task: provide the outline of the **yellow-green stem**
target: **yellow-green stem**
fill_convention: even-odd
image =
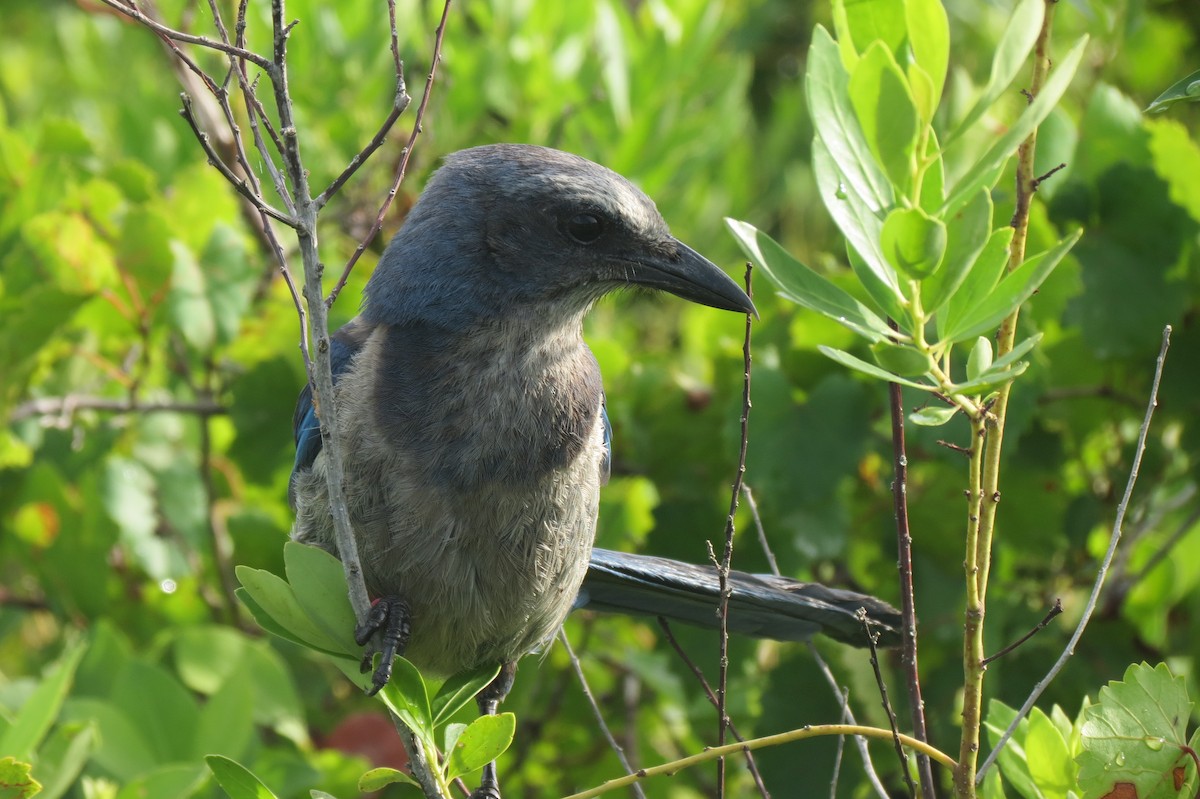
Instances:
[[[655,776],[670,776],[686,768],[718,758],[742,752],[811,738],[834,735],[842,736],[849,735],[887,740],[892,740],[894,735],[890,729],[843,724],[809,726],[779,734],[752,739],[724,746],[707,748],[703,752],[653,767],[639,770],[633,774],[608,781],[597,787],[564,797],[564,799],[589,799],[630,785],[640,780]],[[932,746],[904,734],[898,734],[899,739],[904,746],[928,756],[948,769],[954,770],[957,764],[951,757]]]
[[[958,766],[955,772],[955,796],[959,799],[974,799],[983,694],[984,622],[992,543],[999,499],[999,473],[1006,413],[1011,387],[1011,382],[1001,388],[989,414],[985,413],[972,422],[973,439],[966,563],[967,599],[964,628],[964,693],[963,728]],[[1036,128],[1019,148],[1016,175],[1016,206],[1011,223],[1014,230],[1008,266],[1010,272],[1024,261],[1032,196],[1036,189],[1034,166],[1037,133]],[[1045,82],[1050,66],[1048,51],[1055,1],[1047,0],[1043,25],[1037,40],[1029,93],[1035,98]],[[1003,321],[997,334],[997,358],[1007,354],[1014,346],[1019,310]]]

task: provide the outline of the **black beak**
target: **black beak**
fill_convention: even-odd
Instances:
[[[627,273],[630,282],[666,291],[687,300],[719,309],[751,314],[757,318],[758,314],[753,302],[738,284],[713,263],[678,240],[672,239],[675,251],[672,255],[661,254],[633,263]]]

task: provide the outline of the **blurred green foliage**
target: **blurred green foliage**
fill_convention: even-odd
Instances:
[[[0,413],[8,422],[0,431],[0,741],[19,740],[45,795],[99,799],[215,795],[202,755],[238,758],[284,798],[316,788],[347,797],[370,760],[332,747],[336,731],[373,707],[331,665],[259,632],[231,594],[234,563],[282,572],[292,403],[303,382],[295,309],[246,213],[178,117],[178,69],[155,37],[90,3],[0,1]],[[1137,659],[1164,660],[1195,689],[1195,641],[1200,639],[1200,419],[1199,118],[1192,103],[1149,118],[1140,110],[1192,69],[1200,14],[1189,1],[1079,0],[1058,9],[1056,42],[1092,35],[1077,81],[1040,131],[1039,164],[1068,164],[1040,189],[1029,244],[1037,253],[1080,225],[1086,235],[1031,301],[1019,335],[1045,334],[1012,401],[988,629],[989,652],[1025,633],[1058,596],[1067,610],[1059,623],[989,668],[988,694],[1016,707],[1060,651],[1093,578],[1123,486],[1163,324],[1176,326],[1158,410],[1127,536],[1099,616],[1043,704],[1074,709]],[[478,0],[455,5],[425,128],[393,214],[332,312],[337,325],[351,317],[374,259],[442,153],[490,141],[527,141],[575,151],[631,177],[654,198],[680,238],[740,274],[738,250],[720,218],[747,219],[842,287],[852,291],[843,249],[816,193],[801,76],[813,23],[829,24],[827,7],[787,2]],[[748,479],[783,572],[896,598],[886,392],[819,355],[819,344],[870,354],[838,325],[772,297],[760,283]],[[615,436],[615,478],[604,494],[599,544],[701,561],[721,533],[736,456],[741,387],[741,323],[724,313],[634,294],[602,303],[586,329],[604,372]],[[390,105],[392,72],[384,10],[372,4],[292,1],[291,72],[302,142],[315,186],[327,184],[375,130]],[[648,622],[582,616],[567,624],[596,694],[632,761],[646,765],[698,750],[715,738],[715,716],[688,671]],[[937,441],[963,442],[965,429],[909,429],[910,486],[922,663],[933,741],[952,749],[960,674],[963,457]],[[516,741],[499,766],[513,796],[550,796],[599,783],[621,769],[597,732],[561,647],[526,662],[506,707],[518,715]],[[733,640],[729,712],[745,735],[837,720],[838,705],[803,648]],[[1001,1],[950,5],[952,55],[938,125],[947,130],[975,104],[1012,5]],[[406,114],[389,144],[325,212],[322,257],[337,272],[371,222],[412,119]],[[778,796],[828,792],[837,742],[825,739],[760,753],[758,761]],[[440,3],[399,0],[398,14],[410,93],[420,93]],[[863,653],[822,642],[862,721],[885,723]],[[977,154],[1017,116],[1026,101],[1013,93],[962,148]],[[709,796],[709,769],[646,786],[650,796]],[[760,571],[767,565],[743,507],[735,566]],[[718,644],[711,635],[678,628],[680,642],[713,675]],[[867,796],[860,762],[845,756],[837,795]],[[207,7],[163,1],[163,17],[206,27]],[[250,44],[264,47],[270,9],[251,3]],[[1012,214],[1011,175],[992,194],[998,221]],[[900,785],[897,763],[879,747],[875,763],[889,785]],[[753,790],[742,767],[732,769],[730,796]]]

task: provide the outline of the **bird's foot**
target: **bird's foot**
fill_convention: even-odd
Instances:
[[[502,799],[500,792],[498,787],[493,785],[482,785],[470,795],[469,799]]]
[[[390,679],[394,657],[404,653],[411,635],[411,609],[406,601],[398,597],[382,597],[374,603],[365,622],[355,628],[355,641],[363,647],[378,633],[379,639],[380,662],[373,675],[371,689],[367,691],[368,695],[376,695]],[[361,664],[361,672],[370,671],[373,651],[368,649]]]

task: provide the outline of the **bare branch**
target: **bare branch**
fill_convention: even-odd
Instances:
[[[414,123],[408,142],[403,150],[399,165],[388,193],[378,212],[374,222],[347,262],[342,273],[325,301],[326,308],[331,307],[336,300],[358,260],[380,230],[387,212],[397,193],[406,174],[413,147],[423,128],[423,122],[438,66],[440,62],[445,28],[452,0],[445,0],[439,24],[435,32],[435,42],[433,55],[422,98],[415,116]]]
[[[192,402],[162,401],[143,401],[133,398],[115,399],[84,395],[68,395],[60,397],[46,397],[29,400],[17,406],[8,419],[13,422],[35,417],[58,417],[69,420],[76,412],[89,410],[115,414],[148,413],[175,413],[205,417],[225,414],[229,411],[224,405],[208,400]]]
[[[717,697],[700,668],[681,646],[675,637],[667,619],[660,616],[657,620],[668,642],[674,649],[686,666],[690,669],[705,693],[707,699],[714,708],[719,708],[719,703]],[[750,750],[744,750],[748,766],[760,793],[765,799],[769,799],[769,794],[757,765],[755,758]],[[742,742],[746,740],[739,732],[732,720],[729,720],[729,729],[737,741]]]
[[[559,638],[565,648],[584,695],[603,734],[610,747],[614,751],[626,773],[632,775],[636,772],[629,762],[621,745],[616,741],[603,716],[602,712],[591,691],[580,662],[568,639],[565,629],[560,629]],[[645,799],[645,795],[639,784],[635,783],[630,787],[639,799]]]
[[[396,87],[393,100],[393,108],[373,138],[351,161],[339,176],[314,200],[318,208],[323,207],[342,187],[345,183],[370,157],[384,142],[394,124],[412,102],[407,92],[403,71],[403,64],[400,60],[395,10],[395,0],[388,0],[391,46],[395,68]]]
[[[246,178],[240,178],[223,161],[212,146],[206,133],[202,131],[192,112],[192,100],[188,94],[182,92],[180,96],[183,107],[180,112],[193,131],[209,161],[241,195],[251,202],[258,211],[290,227],[296,227],[298,223],[296,218],[270,206],[251,186]]]
[[[1020,722],[1030,711],[1037,700],[1073,654],[1074,650],[1094,612],[1109,568],[1121,539],[1124,519],[1138,475],[1150,424],[1155,409],[1165,359],[1170,343],[1171,325],[1164,328],[1148,403],[1139,432],[1134,458],[1124,493],[1117,509],[1108,547],[1098,572],[1090,595],[1079,622],[1066,647],[1044,678],[1038,682],[992,751],[979,768],[976,777],[977,784],[981,783],[985,774],[1009,740]]]
[[[729,581],[735,534],[735,518],[745,474],[748,443],[748,421],[751,405],[750,399],[752,366],[751,346],[753,314],[746,314],[743,348],[743,363],[744,367],[740,446],[737,469],[731,493],[730,504],[725,527],[725,542],[721,560],[717,565],[720,598],[718,608],[720,623],[719,654],[719,673],[717,691],[718,729],[717,746],[723,746],[730,721],[727,711],[726,697],[729,659],[728,654],[728,624],[729,602],[732,592]],[[725,761],[723,757],[717,759],[717,798],[724,797],[725,781]],[[745,272],[746,294],[752,298],[752,265],[747,261]]]
[[[268,59],[252,51],[202,36],[197,36],[173,29],[145,14],[137,6],[135,0],[100,0],[106,5],[120,13],[144,25],[159,35],[173,40],[203,47],[251,62],[274,77],[275,67]]]

